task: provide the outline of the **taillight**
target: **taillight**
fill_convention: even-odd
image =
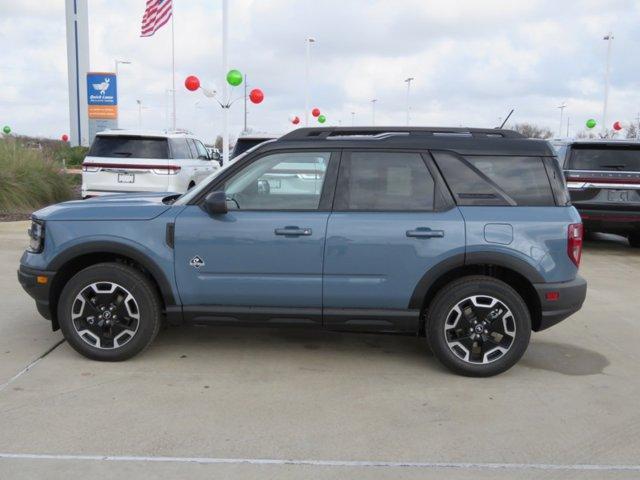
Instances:
[[[573,262],[578,268],[580,264],[583,244],[583,227],[582,223],[578,223],[574,224],[570,224],[568,228],[568,238],[567,249],[568,255],[572,262]]]
[[[82,163],[82,171],[85,172],[95,172],[99,171],[100,168],[96,166],[91,166],[93,165],[84,163],[83,165]]]

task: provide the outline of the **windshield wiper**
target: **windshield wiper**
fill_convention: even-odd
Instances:
[[[132,155],[132,153],[131,152],[119,151],[115,151],[111,153],[114,155],[116,155],[124,157],[131,157]]]

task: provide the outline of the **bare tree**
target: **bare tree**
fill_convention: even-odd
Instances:
[[[222,151],[223,147],[223,139],[221,135],[217,135],[214,143],[214,147],[220,151]]]
[[[529,138],[536,138],[547,139],[553,137],[553,133],[549,128],[545,127],[539,127],[535,125],[528,123],[518,123],[513,126],[512,129],[524,135]]]
[[[628,127],[626,129],[626,138],[629,139],[636,139],[640,138],[638,126],[634,123],[630,122]]]

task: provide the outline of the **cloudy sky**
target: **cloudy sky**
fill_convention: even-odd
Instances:
[[[230,65],[249,75],[249,85],[263,88],[266,98],[262,104],[250,108],[249,125],[257,131],[282,132],[290,128],[289,114],[304,115],[304,37],[313,36],[317,41],[312,50],[311,102],[325,113],[329,124],[351,125],[353,111],[357,125],[371,124],[371,98],[377,98],[376,124],[405,124],[406,77],[414,77],[411,95],[413,125],[493,126],[514,107],[513,122],[531,122],[559,130],[559,105],[566,101],[571,133],[581,130],[587,118],[601,118],[606,42],[601,38],[611,29],[614,33],[609,120],[633,121],[640,111],[640,3],[636,0],[526,0],[383,0],[230,0]],[[58,137],[69,130],[64,2],[60,0],[0,0],[0,125],[9,124],[16,133]],[[136,98],[143,101],[143,127],[167,128],[167,91],[171,86],[170,57],[170,28],[166,26],[152,38],[139,38],[139,27],[146,0],[89,0],[90,58],[91,70],[110,71],[116,58],[130,60],[132,64],[119,67],[120,126],[136,128],[138,121]],[[183,88],[184,77],[196,73],[209,88],[221,86],[221,14],[219,0],[174,0],[176,47],[178,125],[211,140],[220,130],[221,113],[215,102]],[[231,110],[232,133],[242,129],[242,105],[239,101]]]

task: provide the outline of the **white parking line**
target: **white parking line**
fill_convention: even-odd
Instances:
[[[367,461],[317,460],[292,459],[228,458],[194,457],[144,456],[77,455],[53,454],[0,453],[0,459],[22,459],[45,460],[76,461],[138,462],[194,463],[199,464],[239,464],[262,465],[281,465],[335,467],[369,467],[439,469],[467,469],[490,470],[500,469],[511,470],[554,470],[587,471],[640,471],[640,464],[636,465],[580,464],[573,465],[567,464],[514,463],[470,463],[448,462],[401,462]]]
[[[50,353],[54,350],[66,340],[62,339],[55,344],[34,360],[6,382],[0,385],[0,392],[2,391],[12,383],[18,379],[29,371],[33,368]]]

